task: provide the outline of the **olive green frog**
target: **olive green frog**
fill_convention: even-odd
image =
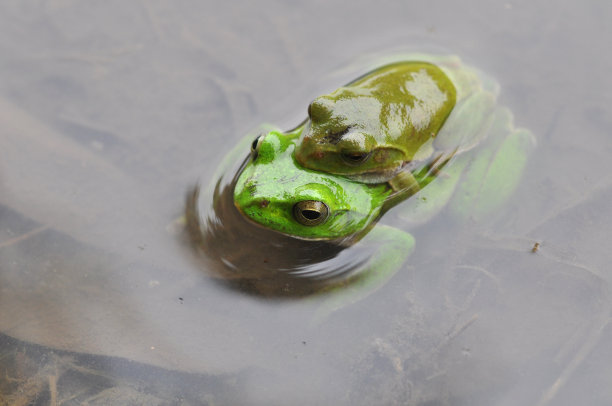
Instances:
[[[380,183],[389,181],[395,189],[415,187],[410,173],[433,162],[443,163],[451,155],[471,149],[487,136],[498,91],[498,85],[475,69],[465,65],[455,56],[411,55],[412,60],[394,62],[376,69],[329,94],[318,97],[308,106],[308,118],[296,129],[301,135],[294,155],[299,164],[307,168],[343,176],[365,183]]]

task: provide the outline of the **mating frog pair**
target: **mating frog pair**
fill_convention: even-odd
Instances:
[[[498,85],[474,69],[463,65],[458,58],[419,55],[417,59],[385,65],[326,95],[316,98],[308,107],[308,118],[296,128],[287,132],[274,130],[259,136],[252,142],[250,157],[237,177],[234,190],[234,205],[245,217],[259,225],[294,238],[309,240],[324,240],[340,245],[384,243],[361,272],[363,284],[373,279],[380,285],[398,270],[414,248],[414,238],[404,230],[375,224],[386,211],[402,202],[401,217],[421,224],[445,207],[459,219],[485,215],[501,205],[517,186],[528,155],[536,143],[528,130],[514,128],[510,111],[496,104]]]

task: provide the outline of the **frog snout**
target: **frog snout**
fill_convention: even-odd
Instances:
[[[315,226],[323,223],[329,217],[329,207],[324,202],[312,200],[305,200],[296,203],[293,207],[293,214],[296,221],[305,226]]]

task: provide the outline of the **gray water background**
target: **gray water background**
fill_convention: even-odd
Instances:
[[[233,379],[230,393],[209,393],[210,403],[285,404],[553,405],[612,404],[610,264],[612,153],[610,26],[612,6],[605,2],[508,2],[486,1],[450,2],[243,2],[63,1],[4,1],[0,10],[0,333],[55,349],[123,358],[172,371]],[[206,182],[225,153],[250,130],[265,121],[288,129],[303,119],[308,101],[371,68],[378,56],[411,51],[452,52],[496,78],[503,89],[499,101],[514,112],[516,125],[532,129],[538,143],[518,192],[498,216],[485,225],[456,229],[441,220],[415,231],[418,249],[392,282],[365,300],[335,312],[321,324],[310,324],[313,302],[263,300],[220,287],[208,279],[188,254],[175,219],[182,214],[186,190],[199,179]],[[541,243],[538,253],[530,252],[535,241]]]

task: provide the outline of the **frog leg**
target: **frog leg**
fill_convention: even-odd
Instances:
[[[496,95],[489,92],[480,91],[460,102],[452,112],[435,138],[433,143],[436,150],[441,150],[445,151],[456,150],[461,152],[470,150],[485,140],[490,133],[490,128],[494,120],[494,114],[496,107]]]
[[[491,134],[506,133],[503,129],[511,126],[512,117],[509,110],[495,107],[496,89],[491,89],[477,92],[466,98],[455,108],[434,140],[434,148],[439,153],[427,175],[420,183],[422,189],[416,195],[403,205],[399,216],[410,223],[421,224],[427,221],[448,204],[458,186],[464,182],[459,182],[466,167],[471,166],[472,157],[481,152],[475,152],[481,143],[491,143],[488,138]]]
[[[401,202],[422,191],[425,187],[439,176],[448,177],[449,173],[444,169],[451,161],[456,154],[456,150],[446,152],[441,152],[421,168],[414,172],[408,168],[401,171],[387,182],[392,192],[385,202],[385,211]]]
[[[467,163],[466,157],[460,156],[455,156],[452,154],[442,155],[432,163],[431,168],[429,168],[426,181],[420,181],[421,189],[413,193],[406,193],[403,197],[400,193],[399,197],[394,193],[389,198],[390,202],[389,207],[406,200],[398,208],[396,214],[409,225],[416,225],[421,224],[427,221],[440,211],[449,201],[461,176],[463,170]],[[388,209],[387,204],[385,201],[385,209]]]
[[[380,224],[376,224],[370,232],[353,246],[344,251],[348,256],[355,251],[367,250],[371,251],[374,247],[374,253],[358,273],[337,284],[326,289],[317,295],[313,299],[321,302],[312,320],[314,324],[322,323],[332,312],[364,299],[386,284],[397,272],[413,251],[415,246],[415,241],[412,235],[396,228]]]
[[[385,203],[385,211],[390,208],[407,199],[419,191],[421,188],[420,184],[410,170],[403,170],[394,176],[394,177],[387,182],[392,191],[391,195],[387,199]]]
[[[500,108],[495,113],[496,117],[491,130],[492,138],[480,148],[474,151],[474,156],[464,173],[462,181],[458,187],[449,206],[450,213],[458,220],[464,220],[487,216],[500,207],[512,194],[519,183],[529,155],[535,146],[535,140],[532,133],[525,129],[517,129],[512,126],[512,115],[508,109]]]
[[[512,124],[512,114],[508,109],[499,107],[492,114],[491,123],[488,128],[488,137],[477,147],[454,156],[433,181],[401,206],[398,215],[409,224],[416,225],[424,223],[445,207],[455,220],[463,221],[488,215],[501,206],[515,190],[518,185],[529,154],[535,146],[534,136],[527,130],[514,128]]]

